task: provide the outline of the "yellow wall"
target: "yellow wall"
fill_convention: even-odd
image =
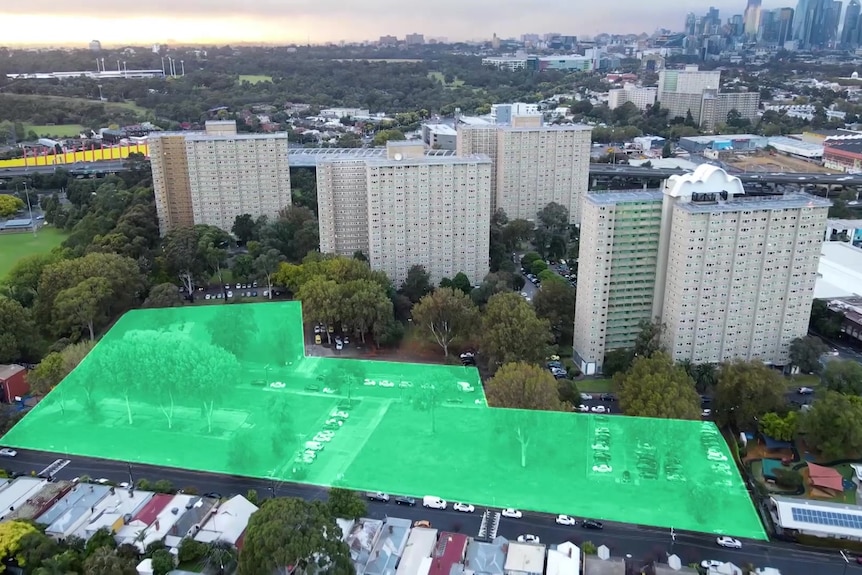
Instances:
[[[10,159],[12,160],[0,160],[0,169],[47,166],[58,166],[80,162],[91,162],[127,159],[130,153],[140,153],[149,157],[148,145],[144,144],[138,145],[130,145],[101,149],[66,153],[55,155]]]

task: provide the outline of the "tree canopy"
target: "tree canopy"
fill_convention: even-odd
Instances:
[[[486,394],[489,405],[496,407],[551,411],[566,411],[569,407],[559,398],[557,381],[549,371],[539,366],[522,362],[505,363],[486,384]]]
[[[758,361],[748,362],[739,360],[722,364],[719,369],[713,404],[715,421],[721,425],[730,425],[739,430],[749,430],[755,428],[755,420],[766,413],[779,411],[785,404],[784,396],[785,386],[780,373]]]
[[[826,459],[835,459],[845,457],[857,457],[862,450],[862,426],[858,425],[862,417],[862,397],[854,395],[847,395],[833,391],[828,391],[820,397],[801,418],[801,429],[805,434],[805,441],[813,449],[818,450]]]
[[[658,351],[649,356],[638,356],[628,370],[614,375],[614,381],[618,391],[620,407],[626,415],[646,417],[695,420],[700,418],[700,399],[695,389],[694,381],[689,377],[683,367],[676,365],[668,355],[663,352]]]
[[[325,571],[343,573],[349,575],[355,572],[347,545],[341,540],[342,534],[326,503],[317,501],[311,502],[296,498],[275,498],[264,501],[259,510],[251,516],[244,538],[244,544],[239,559],[239,575],[259,575],[263,573],[283,573],[289,567],[305,570],[313,566]]]
[[[822,381],[826,388],[840,393],[852,395],[862,395],[862,365],[855,361],[849,360],[834,360],[828,362],[821,376]]]
[[[479,318],[478,310],[468,295],[459,289],[442,287],[422,297],[412,310],[414,322],[426,337],[438,344],[444,350],[444,356],[448,357],[450,344],[458,338],[469,335],[474,328]]]
[[[527,363],[542,364],[548,355],[549,347],[552,337],[548,321],[537,317],[534,308],[515,292],[494,294],[489,300],[482,318],[481,350],[486,355],[491,366],[495,366],[522,361]]]
[[[790,345],[789,353],[792,364],[797,367],[804,373],[819,373],[822,369],[822,365],[820,361],[821,356],[827,352],[829,348],[819,337],[807,335],[793,340]]]

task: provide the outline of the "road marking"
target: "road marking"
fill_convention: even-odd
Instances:
[[[72,460],[64,459],[58,459],[49,465],[38,474],[39,477],[47,478],[51,478],[55,475],[61,470],[70,464]]]

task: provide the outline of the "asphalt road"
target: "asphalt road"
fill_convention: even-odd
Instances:
[[[524,534],[537,535],[543,543],[554,544],[569,540],[579,543],[590,541],[597,545],[607,545],[615,556],[630,555],[633,564],[640,566],[671,553],[677,554],[685,564],[710,559],[733,562],[741,566],[750,563],[758,567],[776,567],[785,575],[838,575],[844,573],[845,564],[837,552],[812,550],[781,542],[744,541],[742,550],[731,550],[717,547],[713,536],[678,531],[673,543],[668,530],[606,522],[604,530],[596,531],[557,525],[553,516],[525,511],[523,519],[501,518],[497,534],[512,539]],[[164,479],[171,481],[176,488],[195,487],[200,493],[215,492],[227,497],[254,489],[260,498],[275,496],[290,496],[313,500],[324,500],[328,494],[325,488],[268,480],[205,473],[172,468],[133,464],[123,462],[20,450],[17,457],[3,460],[4,466],[12,471],[25,474],[38,473],[58,458],[70,459],[71,463],[57,474],[57,479],[70,479],[84,475],[94,478],[106,478],[114,482],[129,481],[144,478],[153,481]],[[448,509],[444,511],[414,507],[399,506],[393,502],[387,503],[368,502],[368,517],[380,519],[390,516],[402,517],[412,520],[426,519],[437,529],[464,533],[470,536],[478,536],[484,507],[471,514],[461,513]],[[862,574],[862,569],[851,563],[846,572]]]

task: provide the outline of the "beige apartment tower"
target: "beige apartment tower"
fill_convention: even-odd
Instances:
[[[471,119],[458,125],[458,155],[485,154],[491,157],[494,168],[492,186],[492,212],[502,208],[510,219],[521,218],[536,222],[537,213],[552,201],[568,208],[571,223],[580,222],[580,202],[588,187],[591,143],[591,127],[582,125],[542,125],[540,115],[513,116],[510,124],[496,125]]]
[[[164,234],[179,226],[206,224],[230,231],[236,216],[248,213],[256,218],[263,215],[273,217],[282,209],[291,206],[290,175],[288,161],[288,142],[286,133],[262,134],[237,134],[235,122],[212,121],[206,123],[206,131],[198,132],[153,134],[150,141],[150,152],[160,232]]]
[[[774,196],[746,196],[741,180],[712,165],[700,165],[693,174],[670,177],[661,191],[590,193],[585,197],[579,258],[578,296],[575,313],[574,350],[585,374],[597,373],[608,351],[632,347],[641,320],[658,320],[667,327],[662,342],[676,361],[688,360],[694,363],[715,363],[738,358],[785,366],[791,340],[806,335],[829,201],[798,192]]]
[[[389,142],[385,157],[346,161],[324,157],[318,160],[318,197],[321,251],[347,256],[361,250],[368,258],[372,268],[384,271],[399,286],[404,280],[410,267],[417,264],[425,267],[434,283],[463,271],[474,284],[480,282],[489,271],[489,224],[490,220],[491,160],[487,156],[445,157],[427,156],[421,143],[407,142]]]

